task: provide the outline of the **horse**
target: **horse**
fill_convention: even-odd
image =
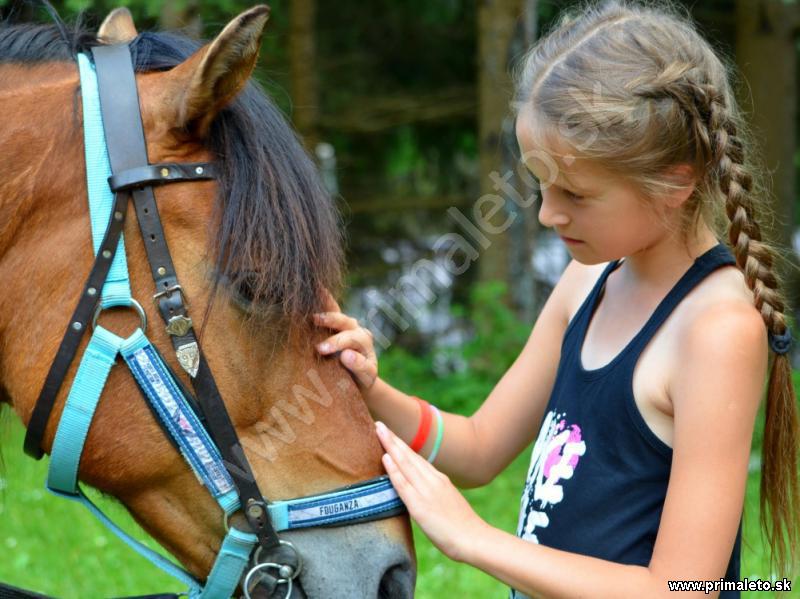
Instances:
[[[110,44],[128,44],[132,58],[149,164],[217,162],[218,179],[179,182],[154,189],[165,235],[184,294],[194,316],[203,315],[198,337],[256,482],[269,501],[316,494],[383,474],[380,444],[360,391],[338,361],[320,358],[313,346],[327,334],[314,327],[310,314],[323,310],[326,294],[340,292],[343,266],[341,226],[335,205],[325,190],[313,164],[286,119],[251,78],[269,10],[262,5],[236,16],[211,43],[203,44],[172,32],[138,32],[127,9],[113,10],[94,35],[77,25],[5,24],[0,29],[0,110],[5,123],[0,132],[0,277],[0,397],[26,426],[94,259],[86,205],[87,189],[77,52]],[[228,526],[221,511],[162,432],[128,371],[112,368],[91,426],[78,472],[80,480],[113,497],[199,581],[208,576]],[[403,514],[352,526],[302,529],[280,533],[302,553],[304,565],[294,597],[412,597],[417,567],[409,519]],[[136,214],[129,214],[122,229],[133,297],[146,298],[153,292],[144,239],[138,233]],[[41,450],[50,454],[69,388],[79,366],[72,362],[42,437]],[[100,324],[114,331],[130,331],[139,320],[127,310],[103,310]],[[147,332],[155,347],[168,348],[170,338],[164,327],[151,325]],[[171,351],[164,355],[185,386],[190,377]],[[140,301],[149,323],[160,322],[154,301]]]

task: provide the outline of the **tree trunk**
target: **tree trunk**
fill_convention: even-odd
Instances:
[[[736,53],[737,61],[747,83],[742,90],[741,106],[752,116],[751,120],[765,166],[772,174],[775,220],[765,218],[762,224],[767,236],[783,248],[792,248],[792,237],[795,226],[796,178],[795,154],[796,150],[797,70],[797,49],[798,5],[777,0],[737,0],[737,24]],[[791,304],[798,306],[798,292],[800,284],[795,268],[781,268],[780,272],[786,280]],[[789,252],[792,263],[798,263],[793,252]]]
[[[162,30],[181,30],[191,36],[198,38],[202,36],[202,19],[200,15],[198,0],[188,0],[182,3],[165,2],[162,6],[159,16],[159,25]]]
[[[483,197],[488,199],[484,205],[492,210],[491,196],[508,199],[497,187],[496,177],[515,172],[513,168],[509,169],[507,155],[504,160],[504,147],[513,131],[508,125],[510,105],[513,95],[513,84],[509,72],[509,62],[513,37],[518,29],[519,18],[523,11],[523,0],[481,0],[478,11],[478,114],[480,185],[481,198],[474,204],[471,217],[475,222],[488,215],[481,207]],[[480,281],[497,280],[504,281],[512,292],[508,297],[511,304],[513,294],[511,248],[512,235],[507,230],[519,226],[520,217],[514,205],[507,200],[499,204],[503,207],[485,220],[502,229],[503,223],[510,223],[506,230],[488,235],[489,242],[478,260]]]
[[[315,26],[316,8],[316,0],[291,0],[290,5],[290,24],[289,47],[291,82],[291,94],[293,107],[292,118],[295,126],[309,151],[313,154],[320,140],[318,131],[319,117],[319,103],[316,61]]]

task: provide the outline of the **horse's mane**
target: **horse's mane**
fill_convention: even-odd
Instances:
[[[217,227],[210,250],[214,260],[213,281],[214,289],[228,290],[246,306],[248,314],[262,321],[286,320],[286,324],[303,326],[311,313],[320,309],[320,291],[324,286],[335,293],[340,289],[342,274],[342,243],[339,216],[332,199],[323,187],[316,168],[283,115],[255,82],[251,81],[237,98],[221,111],[214,121],[206,143],[221,166],[215,222]],[[0,63],[74,62],[76,53],[101,43],[78,22],[72,25],[0,24]],[[179,34],[166,32],[142,32],[130,44],[136,70],[142,72],[171,69],[201,47],[201,43]]]

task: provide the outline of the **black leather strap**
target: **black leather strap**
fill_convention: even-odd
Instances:
[[[9,585],[0,583],[0,599],[51,599],[50,596],[41,594]],[[172,593],[163,593],[161,594],[156,594],[122,597],[117,599],[178,599],[183,595]]]
[[[44,454],[41,444],[56,398],[86,330],[89,327],[115,254],[123,227],[128,204],[129,192],[116,193],[110,220],[76,309],[72,315],[61,343],[49,371],[28,423],[24,444],[24,451],[33,458],[40,459]]]
[[[48,596],[11,586],[6,584],[0,583],[0,599],[50,599]]]
[[[111,45],[92,47],[96,67],[106,140],[113,173],[120,173],[148,163],[134,72],[128,45]],[[279,546],[279,540],[268,515],[267,502],[262,496],[250,467],[242,451],[241,445],[202,351],[198,371],[192,381],[211,436],[217,445],[237,488],[244,513],[265,552],[271,552]],[[132,190],[134,205],[156,288],[159,311],[166,324],[174,316],[188,314],[182,293],[174,290],[180,286],[161,224],[152,186]],[[192,329],[182,336],[170,335],[175,348],[187,342],[198,343]]]
[[[162,163],[136,167],[121,172],[108,178],[112,191],[117,192],[130,189],[182,181],[207,180],[217,178],[216,166],[212,163],[206,162],[198,163]]]

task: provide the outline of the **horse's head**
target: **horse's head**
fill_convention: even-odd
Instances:
[[[257,7],[232,20],[215,40],[203,46],[172,34],[137,34],[128,14],[116,11],[103,25],[98,39],[77,33],[67,41],[55,27],[17,26],[0,30],[0,110],[6,124],[0,131],[0,281],[0,385],[23,422],[27,422],[93,260],[87,208],[79,82],[73,51],[100,43],[129,41],[137,72],[138,90],[149,163],[215,161],[220,171],[217,181],[190,181],[159,187],[155,192],[165,236],[206,356],[260,490],[269,501],[320,493],[382,474],[381,449],[369,414],[355,385],[336,360],[319,360],[313,345],[323,334],[312,329],[310,313],[321,310],[323,291],[340,287],[342,245],[335,208],[321,186],[315,169],[280,113],[250,80],[267,16],[266,7]],[[114,367],[105,387],[80,465],[80,479],[118,498],[147,530],[199,578],[207,576],[225,531],[222,512],[167,439],[144,403],[128,370]],[[280,534],[294,543],[306,562],[300,581],[307,596],[410,597],[413,591],[414,561],[408,518],[395,517],[351,526],[291,531]],[[133,294],[149,314],[148,336],[185,381],[153,301],[153,283],[135,213],[129,211],[123,232]],[[76,359],[61,389],[41,446],[49,452],[77,363]],[[108,310],[100,317],[103,326],[126,335],[137,320],[127,311]]]

